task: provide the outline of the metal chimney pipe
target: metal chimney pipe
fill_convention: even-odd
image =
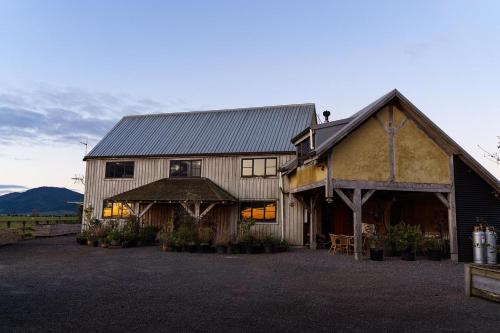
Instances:
[[[331,115],[330,111],[326,110],[323,112],[323,116],[325,117],[325,122],[327,122],[328,124],[329,120],[329,116]]]

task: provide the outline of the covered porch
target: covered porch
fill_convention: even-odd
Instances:
[[[174,228],[177,220],[183,216],[187,215],[198,221],[210,219],[217,231],[217,236],[234,233],[233,228],[230,224],[228,217],[237,201],[233,196],[210,180],[205,178],[195,177],[191,178],[165,178],[122,193],[105,200],[110,203],[120,203],[128,209],[130,213],[138,218],[141,225],[152,225],[161,228]]]
[[[304,244],[312,248],[320,247],[330,241],[330,235],[344,235],[350,237],[351,247],[350,252],[358,261],[368,254],[369,246],[365,228],[372,228],[377,235],[388,235],[391,227],[401,222],[411,225],[418,225],[424,237],[433,237],[442,240],[445,254],[456,260],[456,229],[453,188],[449,185],[415,186],[407,186],[396,184],[392,186],[378,186],[364,182],[353,182],[349,184],[332,182],[335,186],[331,188],[330,196],[325,196],[325,185],[294,194],[297,199],[302,202],[305,208],[304,219]]]

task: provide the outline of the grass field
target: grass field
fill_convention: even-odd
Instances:
[[[0,228],[21,228],[26,227],[37,224],[59,224],[63,223],[68,224],[74,224],[81,223],[81,218],[78,216],[0,216]]]

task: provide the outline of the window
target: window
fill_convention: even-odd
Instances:
[[[252,218],[258,223],[276,223],[276,201],[254,201],[252,202],[240,202],[240,215],[242,219]]]
[[[254,159],[242,159],[242,177],[265,176],[276,176],[277,172],[277,158],[256,158]]]
[[[126,218],[130,215],[130,211],[124,203],[115,203],[105,202],[103,208],[103,212],[102,214],[103,218]]]
[[[171,160],[170,163],[170,177],[201,177],[201,160]]]
[[[310,139],[307,139],[297,144],[297,153],[299,165],[301,165],[304,161],[310,157],[311,149],[310,143]]]
[[[134,162],[106,162],[105,178],[133,178],[134,174]]]

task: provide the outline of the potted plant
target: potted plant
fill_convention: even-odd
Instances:
[[[387,240],[385,236],[378,234],[374,234],[368,239],[369,241],[370,253],[370,259],[376,261],[383,261],[384,259],[384,247],[386,240]]]
[[[256,221],[252,218],[242,218],[238,223],[238,230],[239,240],[240,252],[249,254],[253,253],[254,249],[254,244],[255,239],[251,233],[251,228],[255,225]]]
[[[428,259],[431,260],[435,261],[439,261],[443,258],[443,253],[442,249],[443,247],[443,243],[441,239],[437,237],[425,237],[423,240],[422,245],[422,249],[425,254],[427,254]]]
[[[216,249],[216,253],[221,254],[225,254],[227,250],[228,247],[226,243],[222,242],[219,242],[215,244]]]
[[[165,253],[173,248],[174,240],[173,233],[169,228],[165,228],[159,233],[160,247]]]
[[[403,222],[391,227],[390,236],[391,241],[395,246],[396,250],[400,252],[403,260],[412,261],[416,260],[416,251],[422,239],[422,235],[420,225],[410,225]]]
[[[116,247],[121,246],[122,235],[121,234],[117,228],[112,230],[111,230],[108,235],[107,238],[109,242],[110,247]]]
[[[285,240],[281,240],[279,243],[278,248],[278,252],[284,252],[288,251],[289,245],[287,241]]]
[[[184,239],[177,237],[175,238],[174,247],[176,252],[182,252],[186,244],[186,241]]]
[[[210,252],[210,244],[212,240],[214,234],[212,228],[208,227],[200,227],[198,230],[198,234],[197,236],[200,243],[200,248],[201,252],[206,253]]]
[[[79,245],[86,245],[87,243],[87,241],[88,233],[85,231],[82,232],[77,234],[76,236],[76,240]]]
[[[279,242],[273,235],[268,235],[264,237],[262,241],[264,252],[270,254],[268,253],[273,253],[275,250],[276,245],[280,243]]]
[[[140,228],[138,237],[138,241],[139,241],[141,246],[148,245],[152,245],[154,244],[158,234],[159,230],[156,226],[147,225]]]
[[[122,243],[121,245],[123,248],[132,247],[136,245],[139,234],[140,226],[139,222],[136,216],[132,215],[130,215],[122,229]]]

